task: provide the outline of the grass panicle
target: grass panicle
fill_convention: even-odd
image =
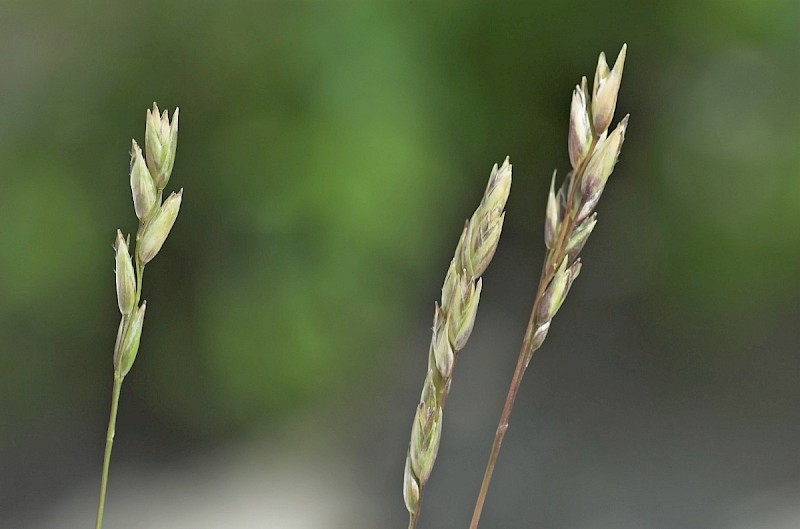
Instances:
[[[450,388],[452,373],[458,352],[464,347],[472,331],[482,288],[482,276],[494,255],[500,236],[505,215],[504,208],[509,195],[512,177],[512,167],[507,157],[501,167],[494,165],[482,200],[463,230],[445,278],[440,302],[435,304],[432,339],[430,344],[427,374],[412,426],[411,438],[405,465],[403,494],[409,517],[409,528],[415,528],[419,516],[422,494],[435,462],[442,430],[443,407]]]
[[[627,115],[609,135],[608,131],[615,110],[627,48],[624,44],[613,67],[609,69],[604,53],[600,54],[595,74],[592,94],[590,99],[586,77],[575,89],[571,102],[568,147],[572,170],[568,173],[559,189],[555,192],[555,173],[552,180],[546,208],[545,231],[544,237],[547,250],[533,307],[515,370],[495,436],[486,470],[475,507],[470,528],[477,528],[501,445],[508,427],[510,415],[521,381],[533,354],[544,342],[553,318],[564,301],[581,269],[580,252],[598,221],[594,210],[617,161],[628,124]]]
[[[104,455],[100,495],[95,529],[101,529],[104,511],[111,452],[114,438],[118,405],[123,380],[133,366],[138,352],[147,303],[141,300],[142,282],[145,265],[153,259],[162,247],[178,215],[182,198],[182,191],[171,194],[162,204],[162,195],[171,175],[177,146],[178,116],[179,112],[176,108],[171,123],[166,110],[160,116],[158,108],[154,102],[152,113],[147,111],[145,138],[145,156],[134,139],[132,144],[130,172],[130,183],[135,213],[140,222],[135,241],[136,247],[132,259],[130,249],[130,236],[126,237],[118,229],[114,245],[115,255],[115,274],[118,306],[121,316],[115,343],[113,357],[114,378],[112,394],[112,402]]]

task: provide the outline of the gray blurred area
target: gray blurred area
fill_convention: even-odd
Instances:
[[[514,180],[498,254],[486,274],[475,332],[459,358],[447,404],[440,455],[425,494],[420,528],[467,527],[531,305],[544,251],[542,227],[550,174],[568,169],[567,126],[570,92],[582,75],[592,76],[599,51],[615,56],[624,41],[629,47],[616,119],[632,114],[622,156],[598,209],[599,223],[583,254],[584,268],[524,380],[482,519],[481,528],[614,529],[792,529],[800,527],[800,130],[800,5],[795,0],[671,2],[245,2],[55,2],[6,0],[0,7],[0,346],[0,529],[55,529],[93,526],[112,380],[111,354],[118,318],[113,279],[113,234],[136,230],[127,172],[131,137],[143,140],[145,110],[153,103],[181,110],[179,149],[169,189],[185,188],[181,213],[169,240],[145,273],[146,322],[138,361],[123,385],[104,527],[122,529],[278,528],[282,529],[407,527],[401,489],[405,452],[426,363],[433,307],[464,220],[478,203],[492,164],[511,155]]]

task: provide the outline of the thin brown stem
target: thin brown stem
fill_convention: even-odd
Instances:
[[[508,428],[510,416],[520,384],[525,372],[525,354],[520,354],[503,410],[497,430],[484,477],[474,511],[472,521],[470,527],[473,529],[477,527],[488,490],[493,472],[506,431]]]
[[[525,333],[522,345],[497,429],[470,525],[470,529],[477,529],[490,484],[503,440],[508,428],[510,417],[522,379],[532,356],[536,349],[533,345],[533,338],[536,327],[536,315],[543,296],[547,287],[554,275],[556,268],[563,260],[570,234],[575,229],[576,213],[573,207],[581,179],[597,144],[597,137],[591,144],[588,152],[584,160],[575,172],[568,191],[567,210],[564,215],[565,223],[560,232],[556,243],[546,255],[533,307]]]

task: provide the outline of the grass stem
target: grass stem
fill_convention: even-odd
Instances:
[[[115,372],[112,396],[112,401],[109,422],[107,432],[102,474],[101,482],[100,497],[96,522],[96,529],[101,529],[103,517],[111,453],[115,432],[115,428],[118,405],[122,382],[121,376]]]

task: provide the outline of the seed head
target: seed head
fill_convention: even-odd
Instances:
[[[511,165],[507,157],[501,167],[494,165],[482,200],[473,214],[466,222],[447,272],[441,291],[441,305],[436,303],[431,342],[428,354],[428,367],[422,392],[413,423],[406,464],[403,489],[406,508],[412,516],[418,514],[420,497],[434,465],[440,441],[442,425],[442,406],[450,388],[456,354],[466,343],[472,331],[482,290],[482,275],[492,258],[497,246],[504,219],[504,210],[511,187]]]

